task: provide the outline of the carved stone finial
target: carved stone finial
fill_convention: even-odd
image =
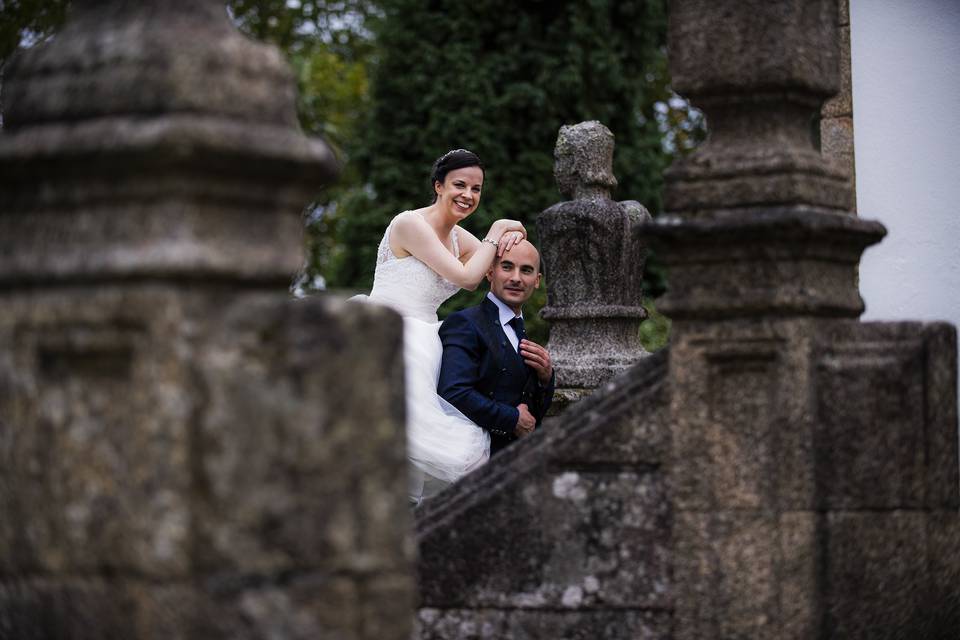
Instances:
[[[879,241],[885,232],[882,225],[850,216],[851,195],[848,172],[836,162],[824,158],[815,146],[810,125],[824,99],[838,90],[837,0],[787,0],[769,3],[715,2],[711,0],[677,0],[670,5],[669,56],[674,87],[706,112],[709,128],[709,140],[689,156],[676,160],[666,173],[665,206],[667,215],[648,229],[669,272],[670,292],[657,306],[672,319],[795,314],[856,317],[864,310],[857,286],[856,268],[864,248]]]
[[[548,287],[548,303],[542,312],[543,317],[551,321],[551,354],[556,367],[561,407],[565,392],[574,399],[585,389],[592,389],[647,354],[640,343],[637,330],[646,313],[641,305],[643,269],[646,251],[639,235],[639,226],[651,217],[644,207],[635,201],[618,203],[610,199],[610,189],[617,184],[612,171],[614,137],[603,124],[593,121],[561,127],[557,142],[555,175],[562,194],[573,199],[553,205],[538,217],[537,223]]]
[[[823,158],[814,144],[810,123],[824,99],[835,93],[839,86],[836,26],[836,0],[793,0],[766,3],[683,0],[671,3],[670,33],[670,66],[674,88],[706,113],[709,129],[709,139],[692,154],[676,161],[668,171],[664,205],[668,212],[692,218],[709,216],[711,212],[758,207],[786,211],[800,209],[848,213],[850,206],[849,176],[844,168]]]
[[[613,173],[614,136],[610,130],[598,121],[588,121],[573,125],[565,125],[561,127],[555,148],[555,164],[554,175],[561,195],[569,200],[597,198],[609,199],[611,190],[617,186],[617,181]]]
[[[118,0],[76,0],[61,31],[52,41],[17,54],[4,71],[4,128],[0,140],[0,283],[137,277],[230,279],[279,286],[302,266],[302,206],[337,173],[334,155],[323,141],[305,137],[297,125],[293,76],[279,51],[241,35],[231,23],[222,2],[215,0],[130,1]]]

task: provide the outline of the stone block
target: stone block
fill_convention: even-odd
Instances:
[[[924,324],[921,330],[924,343],[924,410],[927,459],[926,493],[926,506],[931,509],[947,509],[960,510],[960,456],[958,440],[957,355],[957,328],[945,323]]]
[[[422,607],[575,609],[613,607],[667,608],[669,600],[669,508],[662,474],[611,470],[607,471],[541,470],[535,474],[514,475],[470,505],[460,505],[455,525],[434,526],[421,534],[419,568]]]
[[[796,158],[790,151],[777,150],[766,153],[761,149],[741,157],[715,150],[719,145],[711,149],[709,140],[699,151],[676,163],[667,171],[668,179],[664,193],[664,205],[668,213],[694,218],[708,218],[715,213],[726,214],[748,207],[768,211],[791,213],[798,211],[809,211],[810,207],[833,214],[850,209],[849,177],[836,167],[811,169],[810,165],[822,163],[820,157],[812,148]],[[750,131],[744,131],[743,135],[750,135]],[[798,206],[800,202],[809,206]]]
[[[723,332],[713,328],[700,333],[695,331],[671,347],[673,397],[673,429],[671,465],[671,480],[677,506],[681,509],[757,509],[775,504],[777,484],[770,479],[777,477],[777,431],[774,426],[781,395],[777,377],[772,374],[785,345],[775,336],[759,334],[724,338]],[[681,405],[694,410],[681,412]]]
[[[822,326],[817,348],[816,389],[818,495],[823,506],[834,509],[881,509],[918,508],[935,503],[956,505],[957,469],[955,374],[955,335],[951,327],[931,325],[927,330],[917,323],[878,323],[864,324],[840,322]]]
[[[822,565],[821,533],[823,529],[823,515],[808,511],[780,513],[779,520],[779,541],[781,556],[778,572],[779,578],[779,600],[781,609],[780,632],[776,637],[800,640],[817,637],[820,624],[819,570]]]
[[[510,638],[514,640],[539,640],[545,638],[565,640],[667,640],[673,637],[671,631],[672,622],[668,613],[633,610],[599,610],[561,611],[477,609],[444,609],[422,608],[419,613],[415,638],[419,640],[489,639]]]
[[[355,637],[367,640],[378,640],[382,638],[393,638],[405,640],[409,637],[417,599],[408,575],[400,572],[393,574],[387,573],[359,580],[359,591],[360,595],[359,606],[355,607],[359,623],[359,631]],[[346,608],[352,607],[354,603],[345,602]]]
[[[949,638],[960,626],[960,512],[953,510],[934,510],[927,515],[928,562],[926,567],[929,572],[931,582],[923,611],[926,617],[924,628],[930,638]]]
[[[624,468],[655,467],[667,464],[670,452],[669,397],[665,382],[667,349],[644,359],[631,369],[601,386],[600,393],[583,400],[570,410],[569,419],[555,421],[543,428],[564,431],[568,435],[554,439],[549,456],[552,465],[576,468],[610,468],[619,466]]]
[[[936,613],[931,596],[939,602],[940,596],[931,593],[927,543],[926,514],[919,512],[846,512],[827,514],[825,572],[825,627],[831,630],[831,637],[840,639],[889,640],[904,638],[948,638],[943,635],[926,635],[921,632],[930,614]]]
[[[790,212],[770,208],[762,211],[718,213],[715,219],[690,220],[660,219],[646,226],[644,232],[656,238],[654,245],[670,272],[671,290],[658,303],[658,308],[675,322],[693,318],[734,319],[764,314],[842,317],[858,317],[864,307],[856,283],[856,266],[864,248],[881,240],[886,230],[878,223],[836,213]],[[849,187],[844,186],[849,199]]]
[[[223,291],[177,292],[161,285],[145,290],[117,286],[95,292],[57,291],[12,301],[0,321],[0,386],[13,391],[0,397],[0,490],[4,516],[0,525],[0,575],[23,577],[16,613],[24,638],[44,628],[32,600],[53,601],[64,627],[82,623],[108,605],[100,637],[262,638],[276,632],[291,637],[317,637],[326,628],[353,638],[361,606],[381,625],[376,637],[408,637],[412,606],[410,515],[407,507],[400,321],[394,313],[365,305],[348,308],[337,300],[290,301],[285,294],[236,295]],[[75,575],[137,577],[152,581],[156,589],[140,587],[71,586]],[[174,586],[193,579],[216,603]],[[370,597],[398,603],[388,621],[381,605]],[[310,576],[292,586],[284,576]],[[92,602],[80,610],[60,603]],[[392,588],[376,588],[384,575]],[[137,627],[140,635],[117,631]]]
[[[235,594],[224,612],[226,618],[245,631],[244,635],[252,640],[256,638],[288,638],[292,640],[304,640],[330,637],[357,638],[366,637],[358,633],[361,623],[359,615],[362,602],[356,581],[345,577],[306,575],[290,582],[245,589]],[[384,638],[406,638],[400,625]]]
[[[403,423],[403,398],[400,318],[392,311],[370,305],[344,305],[343,301],[314,299],[284,303],[268,298],[258,300],[247,299],[224,310],[221,329],[207,344],[196,379],[207,399],[206,410],[199,420],[198,446],[203,453],[198,471],[203,488],[195,525],[202,541],[194,550],[203,569],[230,572],[312,570],[369,572],[400,569],[410,561],[411,546],[403,525],[411,521],[405,495],[407,467]]]
[[[710,94],[719,89],[749,90],[758,87],[771,88],[802,87],[823,96],[830,95],[837,90],[837,9],[835,0],[790,0],[772,3],[720,3],[707,0],[683,0],[671,2],[669,40],[677,45],[670,48],[670,65],[674,88],[680,93],[694,98],[700,94]]]
[[[901,387],[901,382],[910,380],[903,373],[904,368],[916,375],[921,362],[906,355],[879,354],[871,361],[827,357],[822,361],[818,387],[820,403],[817,437],[817,478],[824,504],[840,509],[918,507],[923,503],[923,452],[922,431],[920,395],[922,390],[919,386]]]
[[[839,51],[839,89],[836,94],[825,101],[821,109],[821,117],[825,119],[839,116],[853,117],[851,62],[850,26],[838,27]],[[838,4],[846,6],[846,1],[842,0]]]
[[[745,510],[719,513],[680,512],[675,515],[673,556],[674,560],[676,640],[743,637],[760,638],[781,637],[780,598],[782,552],[777,520],[774,516]]]
[[[837,0],[838,10],[837,22],[838,26],[845,26],[849,27],[850,23],[850,19],[849,0]]]
[[[821,135],[821,151],[825,157],[841,164],[852,172],[854,153],[854,134],[852,116],[838,116],[822,120],[820,125]]]
[[[6,487],[5,535],[8,552],[0,558],[0,569],[16,572],[94,574],[100,571],[132,572],[157,578],[184,575],[189,572],[190,415],[196,405],[178,391],[188,386],[189,372],[175,326],[184,319],[181,302],[164,286],[138,292],[120,286],[89,292],[73,289],[6,298],[0,327],[0,376],[11,393],[0,398],[0,418],[6,425],[0,437],[0,456],[4,461],[1,481]]]
[[[130,626],[140,634],[136,637],[151,640],[258,640],[264,638],[282,638],[286,640],[305,640],[315,638],[361,638],[360,607],[364,604],[356,580],[348,577],[313,574],[296,574],[262,579],[247,578],[236,580],[209,579],[193,583],[160,585],[139,583],[124,585],[126,592],[135,604],[135,618]],[[384,638],[409,638],[409,626],[399,625],[392,632],[384,634]]]
[[[31,640],[59,639],[80,640],[117,640],[130,637],[130,632],[137,628],[136,603],[121,586],[97,580],[73,579],[60,581],[54,579],[18,580],[7,578],[0,579],[0,638]]]

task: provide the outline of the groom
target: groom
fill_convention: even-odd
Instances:
[[[491,434],[491,456],[519,438],[531,433],[541,421],[551,402],[554,389],[554,372],[549,354],[545,348],[525,338],[522,307],[539,285],[541,276],[539,252],[529,241],[523,240],[497,260],[486,275],[491,290],[480,305],[451,314],[438,330],[444,348],[437,392],[475,423]]]

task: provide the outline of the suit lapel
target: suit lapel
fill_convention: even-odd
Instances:
[[[481,323],[481,332],[491,351],[494,355],[497,362],[502,364],[505,360],[506,350],[508,349],[512,351],[512,347],[508,346],[506,336],[499,321],[499,312],[497,306],[485,296],[481,304],[483,319]]]

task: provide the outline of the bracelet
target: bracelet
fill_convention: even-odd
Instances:
[[[489,238],[485,238],[481,241],[485,243],[489,243],[492,245],[496,248],[498,247],[499,243],[497,240],[494,240]]]

